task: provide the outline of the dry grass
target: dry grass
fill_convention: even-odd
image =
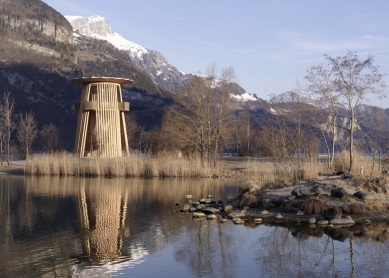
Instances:
[[[365,208],[364,204],[358,203],[350,203],[352,204],[348,204],[341,207],[343,213],[347,214],[358,215],[363,215],[365,212]]]
[[[354,157],[352,174],[373,175],[380,175],[382,171],[379,166],[378,157],[374,160],[372,156],[361,155],[355,154]],[[334,168],[338,170],[348,170],[349,166],[349,153],[344,151],[338,155],[334,159]],[[383,167],[382,162],[380,167]]]
[[[111,177],[217,177],[221,175],[220,164],[215,167],[209,163],[200,160],[195,158],[191,159],[181,158],[171,154],[164,153],[155,157],[149,156],[144,157],[140,154],[131,154],[130,157],[116,158],[73,158],[69,153],[59,153],[55,154],[47,154],[37,155],[31,158],[26,162],[25,171],[25,175],[43,175],[66,176]]]
[[[247,166],[244,172],[246,182],[249,188],[257,187],[257,189],[264,188],[277,188],[291,185],[295,182],[302,180],[305,180],[317,178],[318,173],[321,169],[321,165],[317,162],[302,162],[301,164],[288,162],[247,162]]]
[[[306,200],[302,207],[302,212],[303,210],[306,215],[322,215],[327,208],[328,210],[328,206],[321,200],[316,198],[311,198],[307,200]]]

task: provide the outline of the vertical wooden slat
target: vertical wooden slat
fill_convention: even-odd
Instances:
[[[93,83],[84,84],[82,92],[78,122],[75,143],[74,152],[75,156],[81,157],[85,155],[86,148],[86,144],[92,144],[91,138],[94,130],[96,133],[96,139],[98,143],[97,155],[104,157],[112,157],[128,155],[128,141],[126,132],[126,128],[124,116],[124,112],[119,110],[118,102],[122,102],[122,94],[120,84],[109,82],[97,82]],[[91,113],[85,110],[85,101],[97,101],[97,106],[95,116],[95,123],[91,122],[92,127],[87,127],[90,121]],[[96,94],[91,94],[91,86],[96,86]],[[94,149],[90,146],[87,150],[91,151]]]

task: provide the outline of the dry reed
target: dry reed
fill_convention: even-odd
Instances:
[[[327,208],[328,210],[328,206],[321,200],[316,198],[311,198],[307,200],[306,200],[302,207],[302,211],[307,215],[322,215]]]
[[[294,163],[292,162],[263,162],[257,161],[255,162],[247,162],[247,167],[244,171],[246,180],[249,187],[256,187],[257,189],[264,188],[277,188],[290,185],[295,182],[302,180],[313,179],[317,177],[318,173],[321,169],[321,165],[317,161],[309,162]]]
[[[57,153],[55,154],[48,154],[36,155],[27,160],[25,170],[25,175],[43,175],[66,176],[110,177],[217,177],[221,174],[220,163],[215,167],[210,163],[205,162],[195,158],[191,159],[181,158],[171,154],[164,153],[155,157],[149,156],[142,157],[142,154],[131,154],[130,157],[114,158],[75,158],[67,153]]]
[[[383,163],[383,158],[374,157],[360,154],[355,154],[353,160],[353,165],[352,174],[371,175],[381,175],[384,166]],[[333,165],[335,169],[340,170],[348,170],[350,162],[349,157],[349,152],[343,151],[334,158],[334,163]]]

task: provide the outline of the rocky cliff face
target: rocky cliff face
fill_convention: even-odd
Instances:
[[[127,40],[117,33],[113,31],[108,22],[105,18],[98,16],[94,16],[86,18],[78,16],[66,16],[75,31],[82,35],[108,41],[120,50],[125,50],[131,58],[134,64],[149,74],[150,78],[160,86],[165,89],[170,91],[174,91],[178,88],[183,86],[186,80],[189,76],[168,63],[162,53],[154,50],[149,50],[133,42]]]
[[[37,36],[44,36],[48,39],[57,43],[69,44],[73,44],[72,28],[68,22],[64,19],[62,15],[40,0],[31,0],[27,1],[23,0],[0,0],[0,30],[2,34],[6,33],[10,33],[22,35],[24,39],[29,39],[33,40]]]
[[[165,58],[162,53],[154,50],[149,50],[148,53],[143,54],[141,59],[133,59],[134,63],[140,68],[148,72],[152,79],[163,88],[170,91],[174,91],[179,88],[184,86],[185,81],[189,76],[180,71],[175,67],[169,64]]]
[[[72,31],[67,28],[67,26],[60,25],[54,22],[48,20],[32,19],[18,17],[7,14],[0,14],[0,23],[3,29],[7,28],[13,31],[25,30],[26,31],[46,36],[56,42],[68,44],[73,44],[73,38]]]

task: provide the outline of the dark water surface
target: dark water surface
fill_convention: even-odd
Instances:
[[[355,225],[350,228],[327,229],[296,224],[260,225],[249,224],[238,226],[230,222],[222,224],[215,221],[193,220],[190,215],[172,214],[176,201],[183,203],[185,194],[192,194],[196,199],[212,193],[216,199],[226,199],[234,197],[241,191],[237,183],[230,181],[204,179],[190,180],[159,180],[37,177],[19,177],[1,176],[0,181],[0,277],[223,277],[389,277],[389,246],[388,242],[389,228],[388,223],[374,223],[367,226]]]

